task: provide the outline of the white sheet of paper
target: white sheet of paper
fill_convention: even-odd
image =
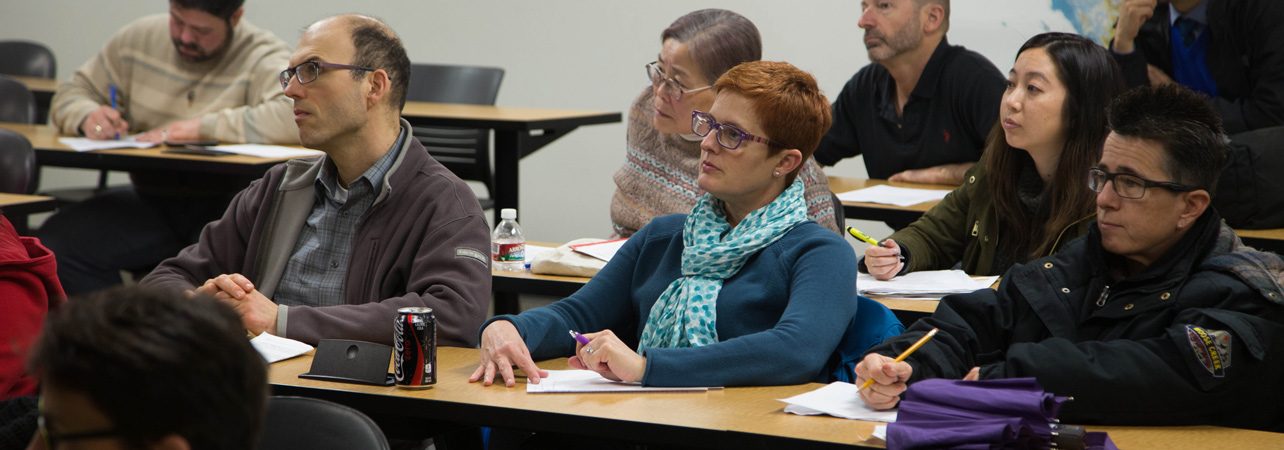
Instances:
[[[856,283],[858,290],[862,295],[881,296],[891,296],[910,299],[918,298],[927,299],[938,299],[945,295],[971,292],[989,287],[997,280],[997,276],[973,278],[960,270],[943,270],[941,271],[923,271],[913,272],[885,281],[881,281],[868,274],[858,274]]]
[[[789,404],[783,411],[789,413],[803,415],[815,415],[821,413],[847,419],[887,422],[892,422],[896,420],[897,410],[878,411],[867,406],[858,396],[858,386],[849,383],[833,382],[826,386],[816,390],[779,400]]]
[[[68,137],[58,138],[59,142],[69,147],[78,152],[108,149],[123,148],[135,148],[140,149],[154,147],[158,145],[157,143],[136,141],[141,134],[131,136],[125,137],[119,140],[96,140],[85,138],[72,138]]]
[[[620,240],[606,241],[601,243],[597,243],[582,245],[572,248],[577,252],[608,262],[614,255],[627,241],[627,239],[618,239]]]
[[[929,201],[939,201],[952,191],[946,190],[908,188],[885,185],[877,185],[877,186],[836,194],[840,201],[853,202],[862,202],[888,204],[905,207]]]
[[[555,249],[550,247],[541,246],[526,244],[524,248],[525,250],[525,261],[528,268],[531,261],[538,255],[543,253]]]
[[[539,384],[527,383],[527,393],[607,393],[630,392],[705,392],[712,389],[721,389],[721,387],[655,387],[643,386],[638,383],[627,383],[608,380],[595,372],[587,370],[548,370],[549,376],[541,379]]]
[[[872,437],[886,441],[887,435],[887,425],[880,425],[875,426]]]
[[[210,147],[209,149],[229,152],[244,155],[266,158],[297,157],[313,156],[322,154],[322,152],[315,150],[281,146],[260,144],[235,144],[231,145],[222,145]]]
[[[301,355],[313,349],[310,345],[298,341],[269,334],[265,332],[249,341],[252,345],[265,359],[268,363],[272,363]]]

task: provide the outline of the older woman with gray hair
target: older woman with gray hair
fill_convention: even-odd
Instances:
[[[645,65],[650,84],[636,99],[630,111],[627,130],[627,153],[625,165],[613,175],[617,187],[610,209],[614,237],[630,237],[657,216],[689,212],[704,191],[695,183],[700,167],[700,138],[690,131],[692,110],[708,111],[714,102],[713,82],[738,63],[761,60],[762,46],[758,30],[752,22],[735,12],[719,9],[704,9],[689,13],[676,20],[661,33],[662,46],[656,61]],[[841,235],[827,180],[816,162],[809,158],[798,175],[804,185],[808,218]]]

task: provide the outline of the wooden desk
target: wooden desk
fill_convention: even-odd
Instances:
[[[657,444],[679,445],[704,448],[885,448],[882,441],[861,439],[871,435],[876,422],[847,420],[824,416],[798,416],[784,413],[780,399],[817,389],[821,384],[768,387],[740,387],[702,393],[594,394],[525,394],[521,378],[517,387],[484,386],[466,381],[478,364],[478,350],[442,347],[438,353],[439,382],[429,390],[409,390],[302,379],[296,376],[309,370],[311,354],[270,365],[269,378],[274,395],[296,395],[320,398],[348,405],[369,414],[392,415],[426,423],[435,421],[536,431],[546,431]],[[1206,426],[1174,427],[1089,427],[1093,431],[1107,431],[1121,449],[1284,448],[1284,434]],[[544,369],[566,369],[565,358],[538,363]]]
[[[906,207],[883,204],[860,202],[843,202],[844,211],[844,217],[852,219],[908,223],[913,221],[939,202],[930,201]],[[886,180],[838,177],[830,176],[828,180],[831,192],[840,193],[881,185],[890,185],[900,187],[924,189],[953,190],[957,186],[894,182],[890,182]]]
[[[543,295],[558,297],[564,297],[572,295],[591,279],[587,277],[563,276],[534,274],[528,269],[522,272],[511,272],[492,270],[492,291],[505,293]],[[918,318],[932,314],[939,302],[934,300],[915,300],[895,298],[873,298],[888,307],[908,325]],[[504,305],[505,309],[501,312],[500,304],[496,304],[496,314],[518,313],[516,305]],[[555,248],[561,244],[528,241],[528,244]]]
[[[431,389],[415,391],[391,387],[369,386],[301,379],[296,376],[309,370],[311,355],[271,364],[269,378],[274,395],[297,395],[320,398],[348,405],[369,414],[402,416],[425,421],[443,421],[468,425],[557,432],[603,438],[707,448],[861,448],[883,448],[882,442],[863,443],[859,436],[870,436],[876,423],[844,420],[828,417],[808,417],[785,414],[782,410],[785,404],[776,400],[820,388],[820,384],[773,387],[730,388],[703,393],[593,394],[526,394],[522,378],[514,389],[497,386],[486,387],[466,381],[478,364],[478,349],[444,348],[438,350],[439,382]],[[566,369],[565,358],[538,363],[544,369]]]
[[[47,123],[49,108],[59,83],[56,79],[51,79],[10,75],[10,77],[15,79],[25,84],[32,93],[36,102],[37,115],[36,119],[36,123],[41,124]]]
[[[118,149],[77,152],[57,141],[60,136],[55,128],[50,126],[7,123],[0,123],[0,127],[19,132],[31,142],[35,150],[37,161],[43,166],[52,166],[125,171],[132,170],[157,170],[190,171],[214,174],[259,177],[274,165],[293,158],[264,158],[241,155],[219,156],[206,156],[162,153],[169,147],[163,145],[146,149]]]
[[[1263,250],[1277,253],[1284,254],[1284,229],[1252,230],[1241,230],[1237,229],[1235,232],[1245,244]]]
[[[494,191],[491,195],[495,201],[495,224],[500,221],[499,215],[502,208],[517,208],[519,203],[519,160],[572,131],[580,126],[621,122],[620,112],[576,111],[418,102],[407,102],[402,112],[402,117],[415,126],[445,126],[490,129],[495,131],[494,158]]]
[[[900,222],[910,223],[939,202],[933,201],[905,207],[882,204],[858,202],[843,202],[845,217],[851,219]],[[898,186],[931,189],[953,190],[953,187],[944,185],[929,185],[893,182],[884,180],[837,177],[832,176],[828,178],[831,191],[838,193],[886,184]],[[1284,229],[1254,230],[1237,230],[1235,231],[1246,244],[1262,250],[1284,254]]]
[[[41,195],[26,195],[20,194],[0,193],[0,210],[3,210],[6,216],[24,216],[30,214],[52,211],[57,207],[57,201],[55,198]]]

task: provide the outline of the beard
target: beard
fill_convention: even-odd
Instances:
[[[868,55],[868,59],[872,62],[880,62],[889,60],[912,50],[918,46],[924,36],[919,18],[915,15],[912,19],[899,29],[894,31],[890,37],[886,34],[877,30],[866,30],[865,35],[876,37],[879,41],[866,44]]]
[[[182,59],[189,63],[198,63],[207,61],[221,57],[229,47],[233,37],[233,30],[229,23],[225,33],[225,39],[216,47],[207,51],[197,45],[183,43],[180,39],[172,37],[172,42]],[[185,49],[192,53],[184,53]]]

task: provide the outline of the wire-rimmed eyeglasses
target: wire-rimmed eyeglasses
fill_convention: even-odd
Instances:
[[[646,69],[648,77],[654,87],[663,87],[662,93],[666,94],[674,101],[680,100],[684,94],[706,90],[712,88],[712,85],[691,89],[687,89],[679,82],[672,78],[666,76],[664,72],[659,66],[659,60],[646,64]]]
[[[361,66],[339,64],[316,61],[307,61],[295,66],[284,70],[279,75],[279,80],[283,90],[288,88],[288,85],[291,78],[297,79],[301,85],[313,82],[319,77],[322,68],[346,69],[353,70],[373,71],[377,69]]]

